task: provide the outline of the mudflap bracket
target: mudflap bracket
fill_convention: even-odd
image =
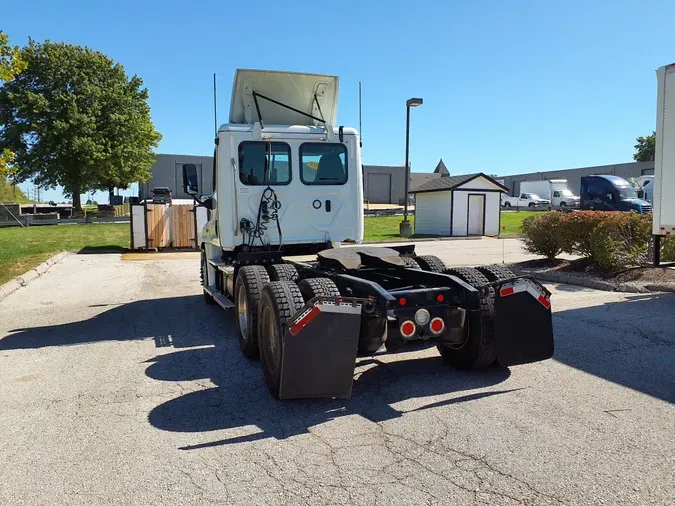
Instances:
[[[361,314],[365,305],[372,306],[372,301],[353,298],[331,298],[317,297],[308,301],[298,313],[289,321],[284,333],[281,378],[279,399],[316,398],[349,398],[351,394],[361,321]]]

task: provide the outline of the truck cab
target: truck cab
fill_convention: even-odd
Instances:
[[[651,213],[652,207],[650,203],[639,198],[636,192],[627,180],[617,176],[611,175],[597,175],[581,177],[581,209],[588,210],[621,211],[632,211],[640,214]]]
[[[203,229],[201,241],[209,259],[234,259],[239,250],[253,251],[272,248],[301,254],[313,252],[343,241],[361,242],[363,235],[363,194],[359,135],[355,129],[335,126],[337,105],[338,82],[337,77],[284,72],[237,70],[231,100],[229,123],[218,128],[214,160],[214,193],[212,197],[212,218]]]

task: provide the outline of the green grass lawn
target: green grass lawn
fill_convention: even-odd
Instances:
[[[73,251],[90,250],[112,250],[121,251],[129,247],[130,228],[128,223],[123,224],[94,224],[72,225],[36,226],[26,228],[14,227],[0,228],[0,285],[38,265],[61,250]]]
[[[383,217],[364,217],[364,241],[374,241],[393,240],[400,239],[399,232],[399,225],[402,220],[402,216],[387,216]],[[512,237],[522,235],[521,228],[522,222],[526,217],[542,213],[547,211],[527,211],[515,212],[501,212],[501,236],[506,237]],[[434,237],[432,236],[417,235],[413,237]],[[410,221],[414,223],[414,216],[409,216]]]
[[[549,211],[522,211],[518,212],[514,211],[510,211],[506,212],[501,212],[501,237],[510,237],[522,235],[521,226],[524,219],[531,216],[545,213]]]

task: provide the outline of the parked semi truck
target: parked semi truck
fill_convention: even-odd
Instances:
[[[581,209],[586,210],[619,211],[630,211],[642,214],[651,213],[653,208],[650,203],[639,198],[634,188],[626,179],[612,175],[595,175],[593,176],[586,176],[581,178]]]
[[[547,180],[521,181],[520,188],[521,193],[526,193],[535,194],[542,198],[551,202],[552,207],[564,209],[569,208],[578,208],[580,199],[578,196],[575,196],[568,186],[568,181],[565,179],[553,179]]]
[[[654,237],[654,265],[658,266],[660,262],[660,248],[662,238],[675,235],[675,184],[675,64],[660,67],[657,71],[657,119],[655,141],[655,166],[653,200],[653,226],[652,233]]]
[[[434,343],[446,363],[461,369],[484,368],[496,362],[504,366],[533,362],[553,356],[550,292],[532,277],[517,277],[503,267],[449,268],[437,257],[416,254],[413,245],[390,248],[356,246],[338,247],[342,241],[361,242],[363,237],[363,197],[360,140],[356,129],[336,125],[338,77],[284,72],[237,70],[232,94],[229,123],[219,127],[215,140],[214,195],[203,204],[211,208],[212,219],[206,223],[201,235],[201,276],[205,301],[235,311],[240,350],[248,359],[260,358],[264,378],[272,395],[285,399],[308,397],[349,397],[357,355],[396,350],[415,340]],[[198,195],[198,175],[189,165],[184,166],[184,187],[188,194]],[[314,261],[299,261],[292,256],[317,253]]]

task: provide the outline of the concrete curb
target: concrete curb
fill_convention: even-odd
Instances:
[[[635,283],[614,283],[607,281],[599,280],[567,273],[563,273],[546,271],[542,272],[522,270],[513,271],[518,275],[529,275],[533,276],[540,281],[544,281],[578,286],[605,291],[615,291],[629,293],[671,292],[675,292],[675,283],[658,283],[642,285]]]
[[[0,301],[27,284],[45,273],[55,264],[59,262],[69,253],[63,251],[50,258],[33,269],[28,271],[22,275],[0,286]]]

